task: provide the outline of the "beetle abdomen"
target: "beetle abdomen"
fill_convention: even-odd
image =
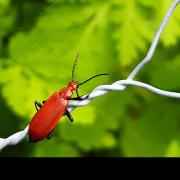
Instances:
[[[45,103],[33,117],[29,127],[29,141],[31,142],[35,142],[41,140],[46,137],[47,137],[50,132],[54,129],[57,124],[59,120],[64,114],[68,104],[68,101],[61,98],[60,99],[59,93],[54,93],[53,95],[49,97],[49,98]]]

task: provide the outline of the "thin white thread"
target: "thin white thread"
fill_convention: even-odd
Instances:
[[[178,4],[179,4],[180,0],[174,0],[174,1],[166,14],[160,26],[155,35],[154,39],[146,56],[134,69],[130,74],[127,79],[133,79],[137,74],[144,66],[146,64],[150,61],[154,53],[156,48],[159,41],[159,39],[164,29],[174,10]]]
[[[131,80],[119,80],[121,81],[116,81],[116,82],[110,85],[102,85],[95,88],[89,95],[85,95],[83,96],[84,100],[72,102],[69,103],[68,109],[70,112],[76,108],[77,107],[85,106],[85,105],[89,104],[92,100],[109,92],[110,91],[121,91],[125,89],[127,85],[128,86],[135,86],[143,88],[156,94],[158,94],[162,96],[165,96],[173,98],[180,98],[180,93],[172,92],[164,90],[159,89],[152,86],[148,84],[137,81]],[[89,98],[85,98],[85,97],[89,96],[87,97]]]
[[[120,91],[124,90],[128,86],[135,86],[143,88],[148,90],[156,94],[173,98],[180,98],[180,93],[172,92],[159,89],[152,86],[148,84],[132,80],[136,75],[144,66],[146,64],[150,61],[154,53],[158,43],[161,34],[172,14],[178,4],[179,4],[180,0],[174,0],[174,1],[165,16],[155,36],[148,52],[146,56],[135,68],[130,74],[127,79],[128,80],[121,80],[117,81],[110,85],[102,85],[97,87],[88,95],[88,99],[86,94],[82,97],[85,98],[81,101],[70,102],[68,108],[69,112],[73,110],[77,107],[84,106],[90,103],[92,99],[96,98],[105,94],[110,91]],[[16,133],[12,135],[7,138],[0,138],[0,150],[9,145],[15,145],[21,142],[26,136],[28,132],[29,124],[24,130]]]
[[[0,139],[0,150],[1,150],[5,147],[9,145],[15,145],[21,142],[26,136],[28,132],[29,124],[24,130],[16,133],[12,135],[5,139],[1,138]]]

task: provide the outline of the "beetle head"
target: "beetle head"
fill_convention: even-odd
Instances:
[[[79,83],[77,82],[71,81],[73,82],[69,82],[68,87],[69,89],[73,91],[78,89],[79,85]]]

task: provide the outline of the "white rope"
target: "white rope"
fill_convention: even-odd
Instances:
[[[89,104],[92,100],[109,92],[110,91],[120,91],[125,90],[126,86],[135,86],[143,88],[148,90],[156,94],[173,98],[180,98],[180,93],[172,92],[159,89],[152,86],[148,84],[132,80],[119,80],[121,81],[116,81],[116,82],[110,85],[102,85],[97,87],[88,95],[81,96],[85,99],[84,100],[72,102],[69,103],[68,109],[70,112],[76,108],[77,107],[85,106],[85,105]]]
[[[162,33],[169,19],[177,5],[179,4],[180,0],[174,0],[174,1],[166,14],[158,30],[157,31],[153,41],[148,52],[146,56],[135,68],[130,74],[128,77],[128,79],[133,79],[136,75],[144,66],[146,64],[150,61],[154,53],[156,48],[159,41],[160,36]]]
[[[0,150],[1,150],[5,147],[9,145],[15,145],[19,143],[24,139],[28,132],[29,126],[29,124],[24,130],[16,133],[12,135],[5,139],[1,138],[0,139]]]
[[[70,102],[68,108],[69,112],[73,110],[77,107],[84,106],[90,103],[92,99],[96,98],[105,94],[110,91],[120,91],[124,90],[128,86],[135,86],[143,88],[148,90],[156,94],[162,95],[163,96],[167,96],[173,98],[180,98],[180,93],[172,92],[159,89],[152,86],[151,85],[136,81],[132,80],[136,75],[144,66],[146,64],[150,61],[153,55],[158,43],[160,36],[168,21],[173,12],[178,4],[179,4],[180,0],[174,0],[174,1],[165,16],[156,34],[148,52],[146,56],[135,68],[130,74],[127,79],[128,80],[121,80],[117,81],[110,85],[102,85],[97,87],[88,95],[84,95],[83,98],[86,98],[81,101]],[[15,145],[21,142],[26,136],[28,132],[29,124],[24,130],[16,133],[12,135],[7,138],[0,138],[0,150],[9,145]]]

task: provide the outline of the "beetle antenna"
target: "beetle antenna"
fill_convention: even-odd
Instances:
[[[73,66],[72,71],[72,81],[74,81],[74,76],[75,68],[77,64],[78,57],[78,53],[77,51],[76,56]]]
[[[95,77],[106,75],[111,76],[111,74],[105,73],[103,74],[98,74],[90,78],[79,84],[79,86],[83,84],[84,84],[92,79],[97,78]]]

